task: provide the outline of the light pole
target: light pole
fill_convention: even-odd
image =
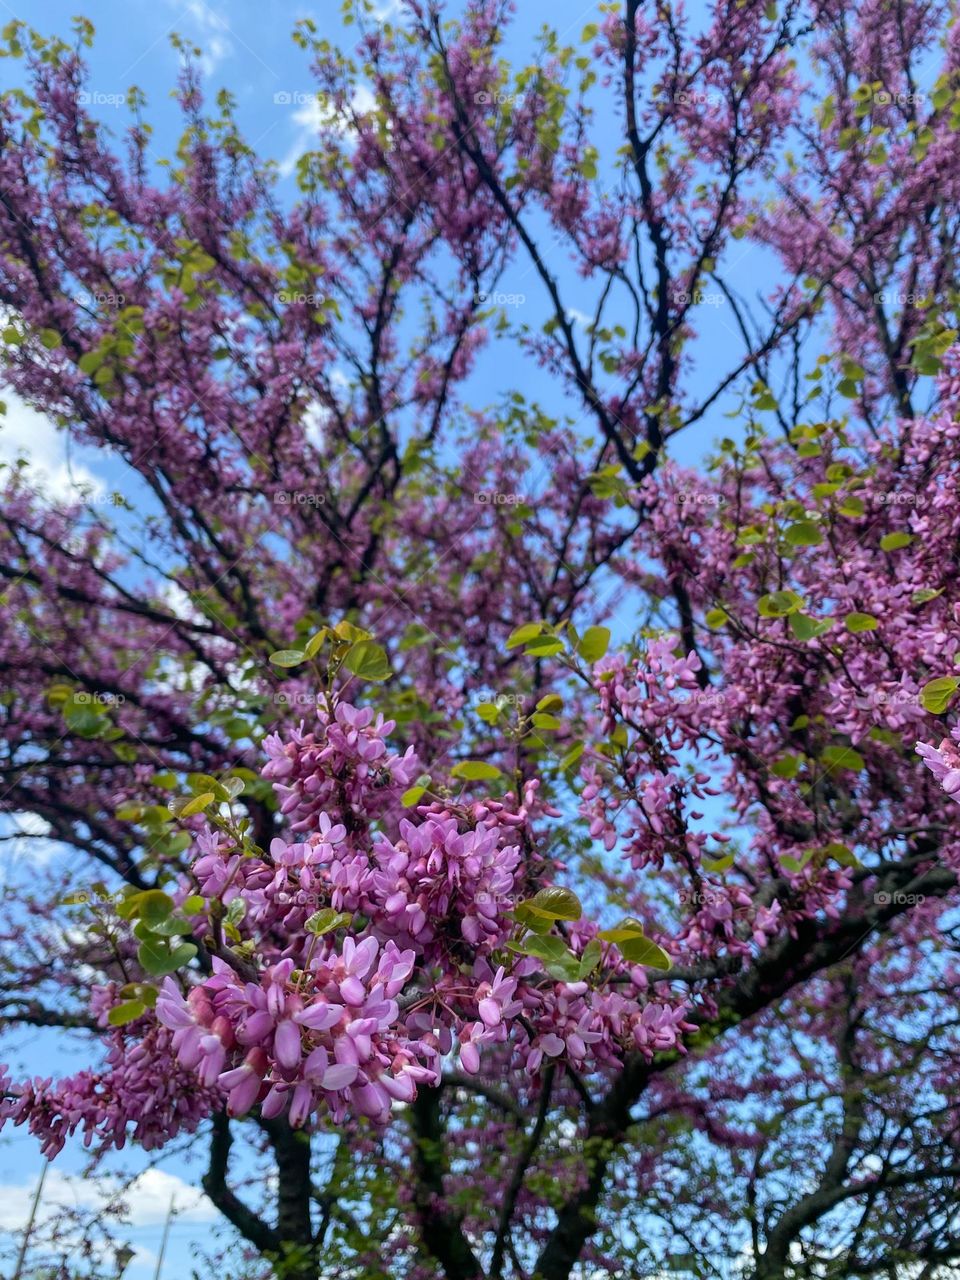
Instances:
[[[28,1219],[25,1229],[15,1269],[12,1280],[22,1280],[23,1269],[37,1213],[48,1165],[46,1159],[42,1166],[37,1186],[34,1194]]]

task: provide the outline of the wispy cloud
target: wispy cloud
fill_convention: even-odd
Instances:
[[[217,1221],[218,1212],[206,1196],[175,1175],[159,1168],[146,1169],[124,1192],[122,1182],[114,1176],[90,1178],[65,1173],[56,1168],[49,1168],[44,1185],[41,1204],[40,1226],[63,1210],[105,1211],[130,1228],[147,1227],[161,1224],[166,1220],[172,1201],[177,1220],[195,1222]],[[22,1184],[14,1183],[0,1184],[0,1230],[20,1231],[27,1220],[37,1181],[33,1179]],[[110,1212],[119,1198],[126,1210],[125,1215]]]
[[[333,131],[345,136],[353,130],[348,113],[338,113],[324,98],[322,94],[311,95],[293,110],[291,118],[298,131],[295,140],[279,164],[280,173],[287,177],[294,171],[301,156],[315,145],[321,131]],[[352,111],[360,114],[371,111],[376,105],[373,93],[365,86],[357,86],[350,101]]]
[[[181,13],[190,19],[194,29],[189,35],[196,39],[202,50],[200,65],[206,75],[210,75],[217,66],[234,52],[234,46],[230,38],[231,30],[226,14],[201,0],[167,0]]]
[[[35,410],[14,393],[7,392],[4,396],[8,411],[0,420],[0,462],[14,463],[20,458],[26,458],[28,475],[32,483],[44,496],[56,501],[77,500],[84,490],[93,495],[103,494],[104,488],[100,480],[84,466],[71,462],[67,450],[67,437],[51,420]]]

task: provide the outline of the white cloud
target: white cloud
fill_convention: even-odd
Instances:
[[[165,1221],[173,1200],[177,1220],[197,1222],[216,1221],[220,1216],[210,1200],[202,1193],[178,1177],[160,1168],[155,1167],[147,1170],[139,1176],[125,1197],[130,1209],[129,1221],[134,1227],[158,1224]]]
[[[318,448],[322,446],[326,430],[333,418],[332,412],[318,400],[312,400],[307,403],[302,416],[302,422],[307,439]],[[327,374],[329,383],[334,392],[340,393],[343,402],[348,402],[351,382],[348,376],[340,369],[334,368]]]
[[[45,864],[63,847],[55,840],[48,838],[51,828],[43,818],[32,812],[17,812],[0,817],[0,833],[3,837],[2,847],[6,855],[11,857],[18,863],[28,859],[31,864]]]
[[[122,1181],[113,1175],[91,1178],[65,1173],[54,1167],[48,1170],[41,1197],[39,1224],[56,1217],[62,1209],[102,1211],[118,1195],[129,1212],[121,1219],[130,1228],[154,1226],[165,1222],[173,1201],[177,1221],[206,1222],[218,1220],[218,1212],[206,1196],[178,1177],[159,1168],[151,1168],[140,1174],[126,1191]],[[27,1220],[36,1186],[36,1178],[23,1184],[0,1184],[0,1229],[16,1232],[22,1230]]]
[[[234,47],[228,37],[230,29],[226,16],[201,0],[173,0],[173,3],[192,19],[198,30],[197,39],[202,49],[200,65],[204,75],[210,75],[219,64],[233,53]]]
[[[15,393],[5,392],[3,397],[8,410],[0,419],[0,462],[13,463],[23,456],[29,463],[27,475],[32,485],[45,497],[59,501],[77,500],[85,490],[92,496],[102,496],[104,487],[100,480],[84,466],[70,460],[67,449],[67,436],[48,418],[31,407]]]
[[[297,138],[279,164],[279,171],[284,177],[292,174],[300,157],[315,144],[321,129],[347,135],[352,131],[352,125],[347,113],[339,113],[319,95],[310,95],[306,101],[301,103],[291,115],[298,130]],[[353,112],[362,114],[370,111],[376,106],[376,99],[368,87],[361,85],[356,88],[350,100],[350,106]]]

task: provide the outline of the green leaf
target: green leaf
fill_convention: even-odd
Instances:
[[[522,625],[514,630],[508,638],[506,648],[511,649],[520,646],[541,635],[544,630],[544,623],[535,622]]]
[[[462,761],[454,765],[450,772],[452,777],[460,778],[471,781],[488,780],[493,780],[502,776],[502,771],[496,766],[484,762],[470,761]]]
[[[544,635],[531,640],[525,648],[525,654],[537,657],[548,657],[553,656],[564,651],[563,641],[551,635]]]
[[[306,660],[306,654],[300,650],[289,649],[277,651],[270,655],[269,661],[274,665],[283,668],[291,668],[296,666]]]
[[[418,804],[425,793],[427,787],[421,786],[412,786],[405,791],[401,796],[401,805],[405,808],[410,808]]]
[[[902,531],[888,534],[882,537],[879,544],[882,551],[891,551],[908,546],[914,540],[912,535]]]
[[[667,953],[644,934],[642,923],[632,918],[627,918],[619,926],[599,932],[599,938],[615,943],[618,947],[624,959],[631,963],[635,963],[665,971],[671,969],[671,960]]]
[[[587,662],[592,664],[604,657],[607,652],[611,636],[610,628],[602,626],[592,626],[587,629],[577,645],[577,653]]]
[[[230,902],[225,918],[230,924],[237,925],[246,917],[247,905],[246,899],[239,895]]]
[[[702,860],[703,867],[708,873],[715,874],[723,873],[731,867],[735,860],[735,853],[730,853],[716,859],[710,859],[705,856]]]
[[[600,941],[594,937],[587,945],[581,954],[577,980],[584,980],[600,964],[602,950]]]
[[[532,717],[532,723],[534,727],[547,730],[559,730],[562,726],[562,721],[555,716],[543,713],[535,713]]]
[[[192,934],[193,930],[192,924],[181,916],[173,914],[163,920],[148,926],[151,932],[162,937],[186,936]]]
[[[536,705],[536,711],[541,712],[554,712],[562,709],[563,701],[561,697],[554,693],[550,693],[541,698]]]
[[[845,615],[844,623],[848,631],[855,633],[876,630],[879,626],[879,621],[875,616],[860,612],[852,612]]]
[[[198,947],[194,944],[185,942],[173,949],[170,957],[170,961],[174,969],[178,969],[183,967],[191,961],[198,953]]]
[[[548,974],[557,980],[570,982],[579,980],[580,961],[559,937],[551,936],[532,935],[525,938],[519,943],[509,944],[512,950],[541,959]]]
[[[177,810],[177,816],[181,818],[185,818],[193,816],[203,811],[209,805],[214,802],[216,798],[213,792],[205,792],[191,798]]]
[[[862,865],[860,861],[847,845],[837,842],[833,842],[824,847],[820,852],[825,859],[831,859],[840,865],[852,868],[858,868]]]
[[[352,913],[338,912],[331,908],[324,908],[311,915],[303,924],[306,931],[316,936],[322,936],[344,925],[348,925],[352,919]]]
[[[838,510],[840,514],[850,518],[854,518],[865,514],[865,505],[862,499],[852,496],[847,496],[838,506]]]
[[[94,374],[103,363],[104,359],[103,353],[98,350],[94,350],[83,354],[77,362],[78,369],[82,372],[88,374]]]
[[[784,532],[785,541],[790,545],[800,547],[818,545],[823,541],[822,531],[818,525],[811,521],[799,521],[788,526]]]
[[[941,714],[947,710],[960,686],[960,677],[939,677],[926,683],[921,690],[921,703],[926,710],[935,714]]]
[[[386,680],[392,675],[385,649],[371,640],[363,640],[353,644],[344,659],[344,666],[354,674],[363,679],[378,682]]]
[[[495,723],[500,715],[500,709],[495,703],[487,702],[483,702],[478,704],[476,709],[478,717],[484,722],[491,725]]]
[[[197,947],[191,943],[184,943],[172,949],[159,939],[150,939],[142,942],[138,950],[138,959],[144,970],[153,976],[164,976],[173,972],[187,964],[197,953]]]
[[[798,594],[791,590],[781,590],[762,596],[758,602],[758,611],[761,617],[776,618],[785,617],[797,612],[802,608],[804,601]]]
[[[325,640],[328,634],[328,629],[324,627],[319,631],[310,637],[305,646],[303,651],[306,658],[311,659],[315,657],[322,647]]]
[[[137,999],[124,1002],[116,1005],[110,1009],[107,1018],[109,1025],[117,1027],[125,1025],[139,1018],[146,1010],[146,1004],[141,1000]]]
[[[244,779],[233,775],[222,778],[220,785],[226,793],[228,799],[232,801],[242,794],[246,784]]]
[[[930,601],[942,594],[943,589],[922,588],[912,592],[911,601],[914,605],[921,605]]]
[[[71,694],[63,704],[63,713],[65,722],[70,730],[82,737],[89,738],[99,736],[109,725],[105,709],[102,703],[95,701],[87,694],[81,692]]]
[[[794,613],[789,616],[789,625],[793,634],[798,641],[805,643],[811,639],[817,638],[830,630],[833,625],[833,618],[817,619],[803,613]]]
[[[792,754],[781,756],[770,765],[770,772],[777,777],[788,780],[793,778],[798,774],[803,762],[803,756]]]
[[[168,918],[174,910],[175,906],[173,899],[163,892],[158,890],[149,890],[136,896],[137,913],[141,919],[149,925],[159,924]]]
[[[820,758],[826,769],[830,771],[838,769],[860,771],[865,767],[864,759],[856,750],[848,746],[831,746],[824,749]]]
[[[524,900],[517,905],[516,912],[519,917],[525,914],[530,914],[553,921],[559,920],[576,921],[582,917],[582,906],[577,896],[571,890],[561,887],[551,887],[540,890],[533,898]]]
[[[647,937],[643,936],[636,936],[629,939],[625,939],[618,944],[621,954],[628,963],[637,964],[667,972],[673,966],[670,957],[664,950]]]
[[[358,627],[346,620],[341,620],[334,629],[336,635],[342,640],[354,644],[364,641],[373,639],[373,634],[370,632]]]

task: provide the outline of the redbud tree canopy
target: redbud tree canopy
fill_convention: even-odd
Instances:
[[[52,502],[21,468],[7,469],[0,531],[3,809],[37,816],[70,857],[7,903],[0,1010],[6,1028],[55,1027],[84,1038],[89,1067],[68,1077],[5,1075],[0,1118],[27,1126],[51,1158],[76,1134],[99,1156],[126,1143],[203,1153],[202,1185],[243,1246],[219,1266],[233,1276],[562,1280],[584,1276],[947,1277],[960,1254],[956,1012],[959,735],[952,731],[960,649],[960,357],[954,349],[960,192],[960,48],[947,6],[915,0],[847,5],[719,0],[694,18],[672,1],[604,3],[581,33],[546,31],[525,62],[504,59],[510,3],[407,0],[394,24],[349,4],[355,43],[342,52],[308,19],[295,29],[319,94],[318,138],[299,162],[295,200],[242,138],[226,91],[211,104],[188,48],[178,95],[185,130],[174,158],[158,167],[140,98],[126,130],[107,132],[87,110],[86,23],[69,44],[10,23],[2,48],[23,84],[0,102],[0,264],[5,386],[123,474],[115,501]],[[496,362],[506,343],[563,407],[540,404]],[[698,338],[706,298],[720,300],[731,339],[718,350]],[[767,265],[746,297],[732,273],[745,250]],[[510,308],[520,279],[543,313]]]

